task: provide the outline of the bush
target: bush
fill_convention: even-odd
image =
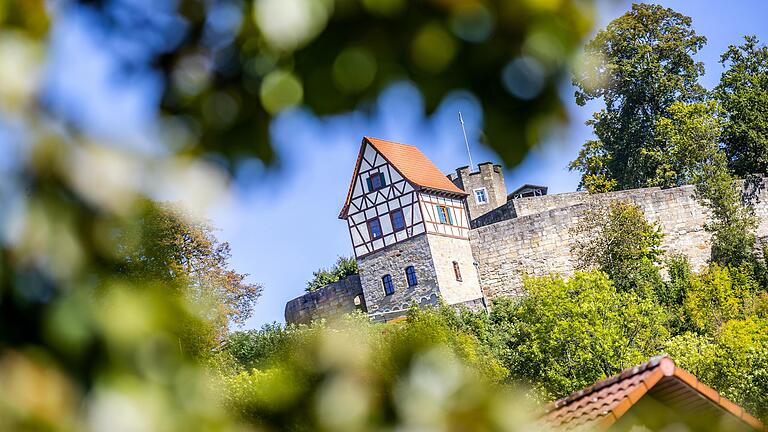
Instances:
[[[338,258],[335,264],[330,270],[322,269],[313,272],[313,279],[307,283],[306,292],[312,292],[324,286],[342,279],[348,276],[359,273],[357,262],[354,258],[348,257],[338,257]]]
[[[525,287],[529,294],[518,302],[507,300],[495,302],[491,320],[504,326],[506,348],[502,360],[510,370],[511,376],[533,386],[546,400],[561,397],[620,371],[625,368],[645,361],[651,356],[658,353],[669,335],[664,325],[664,310],[651,300],[643,298],[632,292],[619,292],[605,274],[599,271],[577,273],[568,280],[555,276],[526,279]]]

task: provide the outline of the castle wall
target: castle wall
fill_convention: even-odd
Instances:
[[[472,302],[482,297],[477,270],[474,264],[474,259],[470,242],[466,240],[434,235],[428,235],[428,239],[439,287],[439,292],[446,303],[451,305]],[[461,281],[457,281],[453,265],[454,260],[458,263],[461,277]]]
[[[569,228],[577,224],[589,209],[602,206],[613,200],[626,200],[634,202],[642,208],[648,220],[659,224],[664,235],[662,247],[669,254],[682,254],[687,255],[695,269],[705,265],[710,256],[710,234],[703,229],[708,217],[708,210],[697,203],[693,197],[694,190],[693,185],[670,189],[648,188],[601,194],[574,193],[517,199],[508,202],[508,212],[514,211],[518,217],[486,224],[470,231],[470,237],[474,257],[478,263],[482,289],[486,297],[491,300],[500,296],[514,296],[522,294],[522,274],[539,275],[558,273],[568,276],[573,273],[576,264],[570,250],[574,242]],[[768,236],[768,195],[764,189],[755,207],[757,216],[761,219],[757,233],[759,238]]]
[[[306,324],[316,319],[336,317],[357,310],[366,311],[366,306],[359,275],[352,275],[289,301],[286,305],[284,315],[287,324]]]
[[[437,275],[433,264],[430,246],[427,239],[427,234],[422,234],[390,246],[384,249],[365,256],[358,260],[361,282],[369,314],[373,320],[378,321],[386,320],[403,314],[414,301],[419,305],[436,304],[438,291],[437,282]],[[418,284],[414,287],[408,287],[405,271],[407,266],[414,266],[416,272]],[[382,277],[387,274],[391,275],[394,286],[394,293],[390,295],[385,294],[382,282]]]

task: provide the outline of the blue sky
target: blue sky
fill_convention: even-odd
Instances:
[[[282,163],[278,169],[267,172],[257,163],[242,164],[232,189],[232,199],[217,203],[209,211],[209,217],[218,229],[217,236],[232,246],[232,264],[237,271],[250,274],[249,280],[264,284],[264,292],[247,327],[257,327],[266,322],[283,321],[284,303],[302,293],[314,270],[330,265],[340,255],[351,255],[351,246],[345,222],[336,218],[344,200],[362,135],[369,135],[417,145],[446,174],[468,162],[457,114],[458,109],[463,111],[475,163],[500,160],[475,142],[481,127],[477,104],[471,95],[459,93],[450,96],[432,116],[426,118],[418,91],[406,83],[400,83],[385,91],[370,114],[354,113],[321,120],[304,111],[296,110],[281,117],[274,125],[274,138]],[[130,83],[114,78],[115,66],[108,53],[95,38],[87,17],[74,15],[62,20],[54,28],[54,48],[48,75],[55,106],[77,116],[96,136],[104,136],[147,149],[153,148],[146,132],[157,96],[157,83],[150,77],[137,77]],[[692,17],[695,30],[708,38],[708,43],[696,58],[704,62],[707,72],[701,83],[709,89],[716,84],[722,71],[718,60],[729,44],[740,43],[745,34],[755,34],[764,42],[768,41],[768,3],[759,0],[734,2],[668,0],[657,2]],[[567,171],[566,166],[576,155],[582,143],[591,137],[590,129],[584,123],[599,106],[596,102],[580,108],[573,101],[573,88],[565,82],[561,90],[570,107],[570,124],[532,152],[522,165],[505,171],[508,190],[527,182],[548,185],[551,193],[576,190],[578,175]],[[626,1],[606,1],[600,7],[600,28],[626,11],[631,3]]]

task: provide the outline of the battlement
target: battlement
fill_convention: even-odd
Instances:
[[[507,194],[502,167],[491,162],[479,163],[477,171],[470,171],[470,166],[465,166],[457,168],[454,173],[449,174],[448,177],[456,186],[465,191],[468,195],[466,202],[466,206],[470,221],[471,221],[505,204],[507,200]]]

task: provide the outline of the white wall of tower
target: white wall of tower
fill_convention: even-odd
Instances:
[[[469,222],[463,201],[459,199],[438,196],[421,192],[419,198],[421,211],[424,216],[426,231],[430,233],[438,234],[467,239],[469,238]],[[449,212],[452,223],[445,223],[440,220],[438,207],[443,207]]]

